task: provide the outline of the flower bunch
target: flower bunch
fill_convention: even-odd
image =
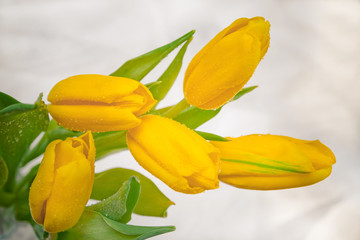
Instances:
[[[117,150],[129,149],[136,161],[145,169],[176,191],[189,194],[195,194],[219,187],[219,180],[239,188],[262,190],[271,190],[298,187],[314,184],[330,175],[335,158],[330,149],[318,141],[307,141],[283,136],[258,134],[233,138],[197,131],[196,128],[217,115],[223,106],[252,91],[255,87],[243,88],[268,50],[270,39],[270,23],[261,17],[250,18],[240,18],[215,36],[192,60],[186,70],[183,87],[185,98],[175,105],[159,109],[156,104],[165,97],[178,75],[186,49],[192,38],[193,31],[162,47],[130,60],[109,76],[92,74],[72,76],[56,84],[48,94],[48,107],[39,98],[35,105],[25,105],[5,94],[1,94],[0,127],[3,141],[0,150],[0,193],[2,206],[14,205],[20,220],[29,221],[39,234],[39,224],[43,226],[41,236],[48,234],[55,239],[140,239],[175,230],[172,226],[146,228],[127,224],[133,213],[149,216],[166,217],[166,209],[173,204],[148,178],[132,170],[117,168],[94,174],[94,159],[99,159]],[[139,83],[163,58],[181,44],[184,44],[165,72],[155,81],[146,85]],[[17,170],[44,152],[44,156],[40,165],[34,167],[22,181],[17,182]],[[22,142],[15,145],[10,137],[15,131],[22,134]],[[30,144],[41,131],[46,132],[34,148],[30,148]],[[21,194],[28,197],[29,206],[24,208],[18,200]],[[30,123],[19,130],[17,125],[11,125],[17,121]],[[99,200],[96,204],[85,207],[89,199]],[[49,122],[47,110],[54,119]]]

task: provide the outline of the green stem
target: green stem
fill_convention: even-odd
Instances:
[[[3,191],[4,190],[0,188],[0,206],[8,207],[13,203],[15,199],[15,195],[14,194]]]
[[[16,188],[16,192],[19,192],[23,186],[24,186],[28,183],[33,180],[33,179],[37,173],[38,169],[40,165],[41,164],[38,164],[32,168],[27,175],[25,175],[17,185]]]
[[[188,108],[191,105],[184,99],[183,99],[175,105],[163,114],[163,116],[167,117],[172,118],[176,116],[182,111]]]
[[[111,153],[111,152],[123,150],[127,148],[126,137],[126,131],[122,130],[123,131],[110,132],[98,133],[93,135],[94,137],[96,152],[96,158],[97,160]]]

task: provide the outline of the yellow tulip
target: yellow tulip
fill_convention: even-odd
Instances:
[[[90,74],[86,75],[79,75],[68,78],[57,83],[49,93],[48,100],[51,104],[48,109],[52,117],[62,126],[69,129],[79,131],[85,131],[90,130],[94,132],[113,131],[128,129],[139,125],[141,121],[137,116],[142,115],[152,108],[156,101],[153,98],[150,92],[144,85],[137,81],[126,78]]]
[[[269,44],[270,36],[269,34],[270,24],[261,17],[250,18],[252,19],[242,18],[235,21],[229,26],[215,36],[191,61],[186,71],[184,81],[184,94],[186,99],[190,104],[202,109],[214,109],[218,108],[230,100],[240,91],[250,78],[254,72],[257,66],[267,51]]]
[[[219,179],[224,182],[240,188],[262,190],[270,190],[291,188],[304,186],[313,184],[322,180],[329,176],[332,169],[332,165],[336,162],[335,157],[330,149],[317,140],[311,141],[301,140],[289,137],[273,135],[250,135],[236,138],[229,138],[230,142],[220,142],[212,141],[211,143],[219,149],[221,153],[221,170],[219,175]]]
[[[94,179],[94,172],[95,152],[94,141],[91,132],[88,132],[77,138],[68,138],[64,141],[60,140],[55,140],[48,145],[45,152],[37,174],[30,188],[29,199],[30,208],[33,219],[39,224],[44,225],[44,229],[49,232],[58,232],[66,230],[75,225],[79,219],[83,211],[90,196]]]
[[[219,182],[218,178],[219,168],[219,151],[196,133],[185,126],[171,119],[152,115],[146,115],[140,118],[142,121],[140,125],[127,131],[127,143],[130,151],[139,164],[170,187],[176,191],[191,194],[199,193],[205,190],[218,188]]]

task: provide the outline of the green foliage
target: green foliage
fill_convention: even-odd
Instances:
[[[195,129],[214,117],[221,111],[221,107],[215,110],[203,110],[198,108],[194,106],[193,106],[189,108],[188,108],[181,112],[176,116],[173,119],[181,123],[186,125],[187,127],[191,129]]]
[[[55,120],[51,120],[48,126],[47,130],[44,135],[36,146],[28,151],[25,155],[23,159],[22,164],[23,166],[27,164],[30,161],[44,153],[46,148],[49,143],[55,140],[59,139],[64,140],[68,137],[79,136],[83,133],[79,132],[76,132],[69,130],[57,125],[56,121]]]
[[[6,163],[8,170],[8,180],[5,186],[5,191],[11,192],[15,185],[15,181],[17,170],[20,165],[23,155],[28,149],[30,145],[41,132],[46,130],[49,123],[49,119],[46,106],[42,101],[38,100],[34,105],[16,103],[8,106],[0,111],[0,151],[3,159]]]
[[[192,39],[191,37],[183,46],[178,53],[174,59],[166,70],[155,83],[160,83],[158,84],[152,84],[149,88],[155,100],[161,101],[166,95],[171,88],[178,75],[181,68],[184,55],[188,46]]]
[[[96,151],[96,158],[97,160],[102,158],[114,152],[119,151],[125,149],[127,149],[126,136],[126,131],[123,130],[121,131],[104,132],[98,133],[93,133]]]
[[[251,92],[252,91],[258,87],[259,86],[250,86],[252,87],[248,87],[244,88],[240,91],[233,97],[232,101],[234,101],[238,99],[244,95]]]
[[[8,169],[6,163],[0,155],[0,187],[2,187],[6,182],[8,178]]]
[[[49,143],[55,140],[59,139],[64,140],[68,137],[73,137],[80,136],[83,132],[72,131],[57,125],[56,121],[51,120],[47,130],[44,135],[36,146],[28,151],[25,155],[22,162],[23,166],[30,161],[44,153],[46,148]],[[112,131],[110,132],[93,133],[96,151],[96,156],[97,160],[102,158],[112,153],[123,149],[127,149],[126,138],[126,131]]]
[[[134,212],[141,215],[150,216],[165,217],[167,213],[166,212],[169,206],[174,204],[160,191],[152,181],[141,174],[135,171],[129,169],[119,168],[114,168],[109,170],[96,174],[92,192],[91,199],[101,200],[107,198],[117,192],[121,185],[129,179],[130,177],[135,176],[139,181],[141,186],[141,190],[140,194],[139,199],[135,207]]]
[[[214,117],[221,111],[222,107],[219,108],[215,110],[206,110],[200,109],[194,106],[192,106],[182,111],[173,118],[175,120],[186,125],[187,127],[191,129],[195,129],[197,128]],[[256,86],[252,86],[250,87],[244,88],[236,94],[232,101],[236,100],[258,87]]]
[[[21,103],[12,97],[2,92],[0,92],[0,110],[1,110],[6,107],[13,104],[19,103]]]
[[[168,44],[156,49],[137,57],[126,62],[118,69],[113,73],[112,72],[111,76],[125,77],[136,80],[140,81],[163,59],[171,52],[177,47],[183,43],[191,38],[195,31],[191,31],[178,39]]]
[[[140,240],[175,230],[175,227],[171,226],[157,227],[146,227],[129,225],[118,222],[110,219],[95,211],[90,210],[86,209],[82,215],[78,223],[72,228],[66,231],[57,234],[57,240],[77,240],[81,239],[94,240]]]
[[[131,215],[140,195],[140,183],[135,177],[131,177],[128,181],[124,182],[123,184],[116,193],[109,197],[96,204],[90,206],[88,209],[99,212],[106,217],[111,219],[123,223],[128,223],[131,219]]]
[[[39,240],[43,240],[48,239],[49,233],[45,231],[43,226],[38,224],[34,221],[32,220],[30,223],[32,227],[35,234]]]
[[[196,131],[196,133],[203,137],[203,138],[207,140],[218,141],[229,141],[229,140],[225,138],[215,134],[214,134],[200,131]]]

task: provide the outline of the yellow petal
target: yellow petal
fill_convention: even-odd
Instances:
[[[54,119],[62,126],[71,130],[82,131],[90,130],[96,132],[124,130],[138,125],[141,121],[136,117],[149,111],[156,102],[153,98],[150,91],[144,85],[137,81],[126,78],[91,74],[87,75],[79,75],[68,78],[57,83],[49,93],[48,99],[51,103],[48,107],[49,112]]]
[[[73,226],[78,220],[90,196],[94,179],[94,170],[95,150],[93,138],[90,131],[77,138],[68,138],[64,141],[56,140],[49,144],[45,152],[37,174],[30,189],[29,199],[31,214],[36,222],[43,225],[48,232],[56,232],[63,231]]]
[[[219,142],[213,141],[212,144],[220,149],[222,159],[232,159],[241,160],[244,166],[253,167],[253,165],[263,166],[266,170],[273,169],[284,170],[294,172],[300,172],[304,173],[309,172],[313,172],[314,168],[311,161],[295,144],[280,136],[272,135],[249,135],[237,138],[228,138],[232,140],[228,142]],[[234,169],[230,168],[228,169],[231,171]]]
[[[296,144],[299,149],[311,160],[315,168],[315,169],[319,169],[329,167],[337,162],[335,156],[332,151],[318,140],[311,141],[296,139],[295,138],[287,137],[288,140]]]
[[[260,61],[266,52],[269,44],[269,32],[270,24],[260,17],[249,19],[243,18],[236,21],[221,32],[202,49],[193,59],[189,65],[184,78],[184,94],[187,101],[191,104],[202,109],[214,109],[221,106],[234,97],[236,93],[240,91],[252,75]]]
[[[158,116],[150,115],[141,117],[142,123],[137,127],[130,129],[127,134],[127,141],[129,149],[141,166],[160,179],[176,191],[187,193],[196,193],[201,192],[207,189],[213,189],[218,187],[219,156],[218,150],[194,132],[183,125],[170,119]]]
[[[197,53],[191,61],[186,71],[186,75],[190,75],[192,71],[199,63],[202,57],[207,53],[209,49],[213,48],[223,37],[247,25],[249,20],[250,19],[245,18],[241,18],[236,20],[232,23],[232,24],[220,32],[209,42]],[[186,76],[184,81],[188,80],[187,79]],[[185,86],[185,81],[184,84]]]
[[[141,83],[127,78],[115,77],[107,76],[103,75],[89,74],[84,75],[79,75],[73,76],[59,82],[54,86],[50,92],[47,100],[53,104],[58,104],[78,102],[92,102],[105,103],[110,104],[116,102],[121,97],[130,95],[139,87]]]
[[[306,186],[314,184],[325,179],[331,174],[332,168],[330,167],[328,168],[321,169],[311,173],[301,174],[288,175],[278,176],[252,176],[230,175],[220,175],[219,178],[221,181],[236,187],[240,188],[258,190],[274,190],[292,188]]]
[[[88,160],[79,154],[77,160],[70,163],[57,169],[52,193],[46,204],[46,212],[44,226],[45,230],[49,232],[59,232],[70,228],[76,224],[80,217],[90,196],[92,184],[91,179],[91,169]]]
[[[236,138],[229,138],[229,142],[221,142],[211,141],[221,152],[221,170],[219,176],[220,180],[231,185],[241,188],[264,190],[268,190],[290,188],[310,185],[322,180],[331,174],[331,167],[335,162],[335,157],[329,148],[318,141],[308,141],[296,139],[284,136],[270,135],[250,135]]]
[[[90,130],[96,132],[111,131],[115,131],[127,129],[134,127],[140,124],[141,121],[131,112],[126,109],[115,106],[86,105],[85,105],[49,105],[48,109],[54,119],[62,126],[71,130],[82,131]]]
[[[54,180],[55,158],[55,149],[57,145],[62,140],[55,140],[48,145],[45,152],[37,174],[31,186],[29,194],[29,202],[31,214],[33,218],[37,223],[42,224],[44,223],[46,202],[50,195],[52,190]]]

